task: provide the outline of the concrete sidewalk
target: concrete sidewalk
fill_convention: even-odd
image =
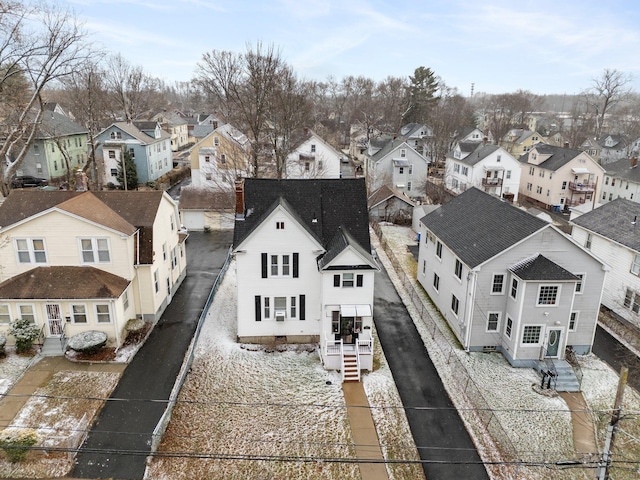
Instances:
[[[347,412],[351,428],[352,434],[356,447],[356,455],[358,459],[369,460],[383,460],[383,456],[369,406],[368,400],[361,382],[344,382],[342,386],[347,408]],[[360,463],[359,467],[362,479],[371,480],[388,480],[388,476],[385,463],[368,463]]]
[[[2,395],[0,402],[0,429],[9,426],[14,418],[30,397],[39,388],[47,383],[57,371],[86,371],[122,373],[126,367],[126,364],[104,363],[74,362],[68,360],[62,356],[55,357],[43,357],[37,362],[32,364],[22,376],[6,394]]]

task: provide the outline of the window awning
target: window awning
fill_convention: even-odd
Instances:
[[[366,304],[356,305],[350,305],[340,304],[340,313],[342,317],[368,317],[372,316],[371,309],[370,305]]]
[[[504,167],[500,165],[485,165],[484,168],[485,171],[503,171],[504,169]]]
[[[571,169],[574,174],[589,174],[590,172],[587,168],[583,167],[575,167]]]

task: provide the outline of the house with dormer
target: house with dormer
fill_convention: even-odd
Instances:
[[[59,353],[66,337],[89,330],[106,332],[110,346],[120,346],[124,339],[127,320],[140,318],[152,323],[157,321],[186,275],[185,234],[180,233],[177,204],[164,192],[158,191],[41,191],[13,190],[0,207],[0,333],[6,335],[11,321],[19,318],[28,319],[41,329],[47,343],[57,347]]]
[[[604,165],[615,162],[624,158],[627,158],[630,152],[629,143],[626,137],[622,135],[607,134],[596,141],[601,146],[600,157],[600,164]]]
[[[514,128],[512,129],[501,139],[500,144],[505,150],[515,158],[518,158],[522,155],[528,152],[537,144],[544,141],[542,135],[534,131],[530,130]]]
[[[370,191],[378,190],[382,185],[386,185],[393,189],[410,197],[417,197],[423,194],[421,187],[426,180],[429,162],[426,157],[417,152],[407,141],[397,138],[392,138],[374,146],[372,142],[365,158],[364,171]]]
[[[112,184],[118,186],[117,173],[124,152],[128,151],[135,162],[139,184],[155,181],[173,168],[172,153],[170,143],[170,134],[161,129],[159,123],[149,121],[135,122],[118,122],[111,125],[99,133],[95,138],[97,146],[95,155],[100,159],[103,166],[102,179],[104,185]]]
[[[562,210],[580,205],[593,204],[601,189],[605,170],[584,151],[563,147],[559,147],[540,143],[533,147],[531,151],[519,158],[522,168],[522,172],[519,190],[520,198],[526,198],[546,209]]]
[[[488,193],[501,197],[508,198],[512,201],[517,201],[521,174],[521,167],[519,162],[501,147],[483,142],[458,142],[452,151],[448,153],[446,159],[444,180],[446,188],[452,192],[458,194],[474,186]]]
[[[374,277],[379,268],[371,253],[365,179],[273,179],[245,178],[236,184],[236,215],[233,246],[237,277],[237,333],[239,343],[318,343],[324,368],[342,370],[344,379],[359,379],[360,369],[373,369],[373,299]]]
[[[182,150],[188,145],[189,141],[188,122],[182,116],[175,112],[169,112],[165,111],[155,115],[151,120],[158,122],[163,130],[170,134],[170,143],[172,152],[176,152]]]
[[[464,349],[468,351],[500,351],[513,366],[535,368],[540,360],[563,361],[567,347],[580,354],[590,352],[596,327],[606,268],[605,264],[591,252],[549,223],[476,188],[471,188],[420,219],[419,260],[417,278],[446,320]]]
[[[292,137],[292,151],[287,157],[285,169],[285,177],[293,179],[308,178],[340,178],[340,167],[341,161],[344,155],[337,150],[311,129],[305,128]]]

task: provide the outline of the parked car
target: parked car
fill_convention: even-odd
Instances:
[[[43,186],[47,186],[48,184],[47,179],[26,175],[24,176],[15,176],[11,181],[11,187],[14,188],[36,187]]]

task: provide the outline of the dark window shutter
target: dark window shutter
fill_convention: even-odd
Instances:
[[[299,276],[299,254],[297,253],[293,253],[293,278],[298,278]]]
[[[305,320],[306,318],[305,305],[305,295],[300,295],[299,302],[299,319],[301,320]]]
[[[362,274],[358,274],[356,277],[356,286],[358,287],[362,287],[363,285],[363,276]]]
[[[262,277],[263,278],[267,278],[267,267],[268,269],[267,262],[267,253],[262,253],[261,256]]]
[[[333,281],[334,287],[339,287],[340,285],[340,276],[339,274],[335,274],[333,278],[334,278],[334,283]]]
[[[261,321],[261,297],[259,296],[255,296],[255,320],[257,321]]]

